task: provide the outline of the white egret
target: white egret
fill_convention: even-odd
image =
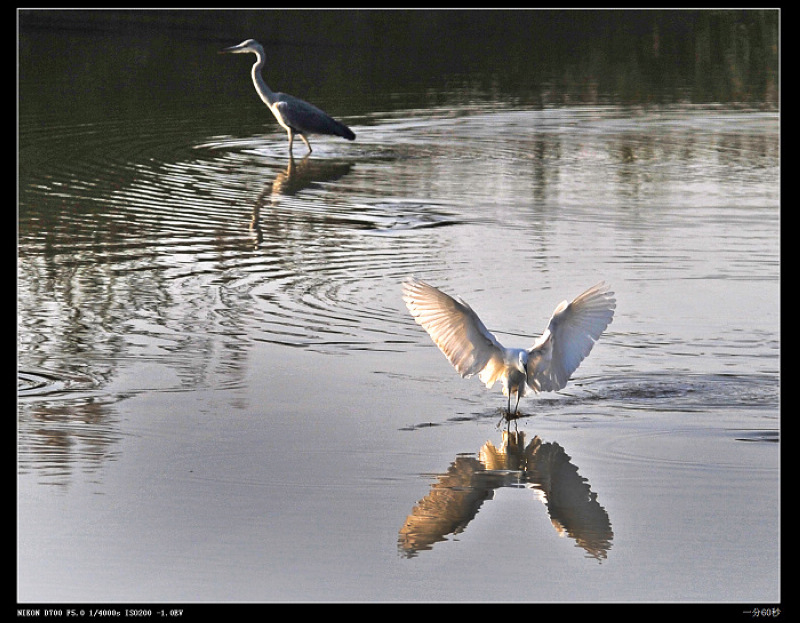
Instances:
[[[403,284],[403,299],[412,316],[423,327],[461,376],[467,378],[477,374],[488,389],[497,381],[502,381],[504,394],[508,396],[508,415],[511,415],[511,395],[516,394],[515,416],[521,399],[530,387],[535,393],[562,389],[613,318],[616,301],[608,287],[602,282],[585,291],[569,303],[565,300],[557,306],[544,333],[529,349],[507,348],[501,345],[468,304],[458,298],[454,298],[421,280],[412,277]]]
[[[251,70],[251,77],[258,95],[271,111],[279,123],[288,133],[290,155],[291,155],[294,135],[299,135],[306,145],[310,154],[312,149],[306,135],[315,134],[340,136],[348,140],[355,140],[355,135],[347,126],[332,118],[322,110],[299,98],[283,93],[271,91],[264,80],[261,72],[265,59],[263,47],[253,39],[248,39],[237,45],[223,49],[220,53],[254,53],[257,59]]]

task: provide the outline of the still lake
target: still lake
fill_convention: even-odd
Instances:
[[[21,102],[19,115],[18,312],[18,601],[25,602],[495,601],[772,603],[780,601],[780,281],[779,112],[769,107],[707,102],[630,103],[602,102],[535,106],[509,97],[427,92],[418,106],[406,106],[407,94],[385,94],[386,106],[364,111],[353,95],[313,100],[354,129],[356,142],[318,136],[309,157],[298,140],[289,159],[286,136],[253,93],[248,74],[253,56],[217,56],[218,41],[199,43],[197,54],[240,91],[209,99],[194,116],[175,106],[146,115],[125,105],[82,116]],[[557,304],[603,279],[617,292],[616,318],[562,392],[524,398],[517,424],[497,426],[506,398],[474,379],[462,380],[404,308],[399,285],[411,273],[467,300],[504,345],[530,346]],[[273,89],[308,95],[267,76]],[[73,46],[92,36],[69,34]]]

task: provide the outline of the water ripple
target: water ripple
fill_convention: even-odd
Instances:
[[[94,389],[98,384],[97,380],[89,377],[73,373],[63,374],[49,371],[29,369],[31,370],[18,370],[17,392],[20,399],[45,398],[56,396],[63,396],[71,393]]]
[[[732,121],[717,114],[702,143],[691,140],[707,123],[708,114],[637,111],[608,107],[535,110],[475,106],[457,110],[408,111],[366,119],[356,144],[321,139],[310,158],[287,159],[285,135],[272,126],[265,134],[197,136],[195,127],[182,119],[146,121],[133,129],[114,117],[91,124],[48,127],[20,118],[20,276],[29,287],[21,296],[23,344],[46,343],[74,334],[116,357],[133,338],[127,329],[182,345],[201,334],[321,349],[400,349],[419,338],[402,309],[397,284],[410,273],[442,278],[458,292],[488,291],[489,298],[507,295],[522,284],[528,301],[554,287],[552,267],[584,273],[602,256],[612,272],[618,264],[626,279],[648,282],[660,268],[706,282],[716,254],[698,265],[707,237],[700,235],[695,246],[663,243],[662,230],[679,232],[690,242],[694,228],[729,223],[723,234],[736,242],[725,249],[720,275],[728,280],[749,278],[754,261],[763,273],[774,274],[777,256],[768,244],[774,220],[768,208],[728,209],[729,190],[736,185],[717,165],[753,163],[768,182],[777,170],[773,142],[751,139],[734,140],[720,133]],[[639,309],[628,305],[628,315],[646,324],[640,357],[694,355],[699,343],[728,359],[737,355],[742,340],[683,343],[655,328]],[[699,177],[689,200],[670,192],[675,174],[712,167],[715,187]],[[752,134],[770,134],[772,116],[742,115]],[[692,229],[687,224],[687,205],[698,198],[721,205],[693,214]],[[513,330],[538,330],[552,307],[527,322]],[[647,402],[646,386],[627,398]],[[555,241],[580,237],[582,244],[560,245]],[[520,315],[527,314],[526,304],[518,303]]]
[[[765,374],[684,374],[672,372],[646,374],[626,373],[613,378],[595,379],[584,379],[576,384],[576,392],[568,392],[583,400],[595,400],[602,401],[615,409],[675,412],[707,412],[711,410],[743,409],[762,410],[767,414],[776,414],[780,396],[780,385],[777,376]]]

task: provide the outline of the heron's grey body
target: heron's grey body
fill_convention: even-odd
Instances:
[[[345,125],[331,117],[317,107],[299,98],[280,92],[273,92],[267,85],[262,76],[262,70],[265,60],[263,47],[255,40],[249,39],[237,45],[223,49],[221,53],[254,53],[257,59],[251,70],[251,76],[257,93],[273,114],[281,126],[287,131],[289,140],[289,151],[291,155],[294,136],[299,135],[306,145],[309,152],[313,151],[306,135],[315,134],[340,136],[348,140],[355,140],[355,134]]]
[[[602,282],[585,291],[570,303],[564,301],[557,306],[544,333],[530,349],[504,348],[487,328],[469,305],[418,279],[412,278],[403,284],[403,298],[412,316],[426,331],[463,378],[477,374],[489,389],[499,379],[503,385],[503,391],[508,397],[508,411],[510,416],[511,395],[516,394],[516,414],[520,398],[526,394],[529,387],[535,392],[556,391],[565,387],[572,374],[588,354],[601,334],[612,321],[616,304],[613,294]]]

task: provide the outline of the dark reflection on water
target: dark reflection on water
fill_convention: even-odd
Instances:
[[[614,536],[608,514],[597,500],[597,496],[560,445],[552,442],[544,442],[537,435],[526,445],[524,432],[505,430],[499,448],[487,440],[476,457],[463,455],[457,457],[445,473],[438,476],[428,495],[417,504],[405,521],[399,533],[399,549],[405,556],[412,557],[453,535],[463,533],[485,502],[492,499],[495,490],[501,487],[521,488],[535,492],[545,505],[552,524],[558,534],[569,537],[592,558],[602,561],[607,557]],[[525,532],[525,525],[497,526],[496,530],[512,530],[515,536]]]
[[[121,105],[138,115],[137,102],[152,103],[145,108],[178,106],[190,102],[207,102],[213,93],[251,103],[252,115],[258,114],[248,77],[209,57],[212,50],[252,37],[260,40],[271,53],[267,81],[272,87],[320,103],[333,114],[363,114],[395,107],[429,106],[467,100],[518,98],[518,104],[544,107],[592,103],[745,102],[778,105],[778,10],[722,11],[93,11],[25,11],[20,12],[20,81],[23,108],[45,111],[74,101],[70,115],[102,109],[117,91]],[[53,45],[46,34],[58,28],[66,37]],[[36,62],[47,63],[47,81],[34,70]]]

